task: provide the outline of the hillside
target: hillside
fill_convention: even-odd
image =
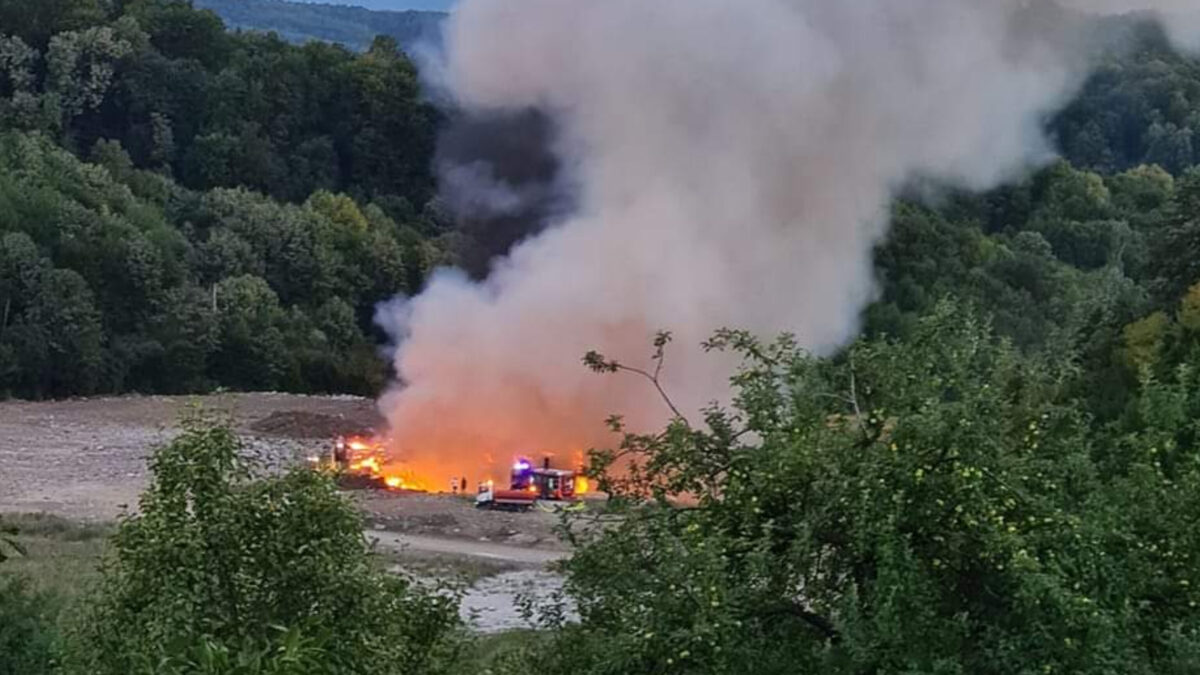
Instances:
[[[216,16],[175,1],[129,3],[124,10],[99,10],[85,1],[70,7],[30,3],[0,4],[0,24],[23,28],[0,42],[15,58],[3,74],[0,98],[0,397],[41,398],[112,392],[198,392],[220,387],[375,393],[386,381],[386,364],[378,358],[372,318],[376,304],[400,293],[413,293],[444,255],[432,238],[443,228],[426,206],[434,192],[431,164],[438,114],[419,100],[415,68],[391,41],[381,39],[365,55],[319,41],[299,47],[263,34],[229,34]],[[42,58],[60,59],[71,43],[77,65],[51,77]]]
[[[421,100],[415,65],[385,39],[363,54],[322,42],[297,45],[255,33],[229,33],[214,14],[166,0],[149,0],[106,11],[81,0],[73,11],[40,3],[0,3],[0,22],[23,28],[4,42],[12,55],[0,101],[0,394],[37,398],[99,393],[204,391],[217,387],[373,393],[387,382],[373,315],[379,302],[420,291],[431,268],[457,260],[483,234],[457,225],[438,199],[433,159],[444,115]],[[1027,351],[1041,350],[1072,333],[1087,349],[1089,387],[1099,417],[1120,415],[1146,361],[1132,342],[1150,340],[1163,373],[1177,365],[1188,345],[1171,317],[1196,278],[1193,205],[1200,152],[1192,140],[1200,128],[1200,71],[1196,59],[1172,52],[1159,30],[1140,26],[1132,49],[1108,58],[1083,91],[1050,125],[1065,160],[987,194],[956,192],[935,203],[914,199],[897,201],[892,235],[875,254],[881,294],[864,315],[866,332],[903,337],[948,294],[974,304],[1000,319],[996,329]],[[51,78],[43,59],[64,49],[58,34],[81,42],[78,68]],[[395,19],[417,16],[269,2],[201,1]]]
[[[282,0],[196,0],[194,6],[215,11],[229,27],[250,31],[275,32],[289,41],[300,43],[312,40],[321,40],[341,44],[359,51],[365,50],[378,34],[393,37],[402,48],[409,50],[421,42],[440,42],[440,26],[446,15],[442,12],[424,11],[374,11],[355,6],[327,4],[287,2]]]
[[[333,1],[327,0],[293,0],[297,2],[316,4],[325,4],[348,5],[379,11],[399,11],[414,10],[443,12],[450,11],[456,3],[456,0],[337,0]]]

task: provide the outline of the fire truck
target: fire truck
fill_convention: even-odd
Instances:
[[[576,471],[551,468],[550,458],[545,458],[541,467],[535,467],[529,459],[521,458],[514,463],[511,473],[509,489],[496,489],[493,483],[489,481],[481,485],[476,500],[477,508],[516,510],[529,510],[540,500],[560,502],[575,501],[584,489],[585,479]]]

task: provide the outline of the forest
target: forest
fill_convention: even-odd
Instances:
[[[240,439],[219,424],[189,419],[176,439],[155,449],[139,511],[116,524],[97,583],[72,604],[46,599],[19,579],[0,582],[0,673],[350,674],[474,672],[553,675],[866,673],[1184,675],[1200,672],[1200,92],[1200,59],[1176,52],[1154,23],[1122,19],[1127,48],[1105,55],[1078,96],[1044,121],[1061,158],[986,194],[914,183],[893,203],[891,235],[874,251],[880,297],[864,311],[862,337],[832,356],[808,355],[793,339],[718,329],[705,348],[737,357],[730,404],[644,434],[611,419],[615,447],[591,450],[589,475],[610,499],[601,510],[564,515],[563,532],[575,553],[561,565],[575,617],[560,604],[528,612],[535,627],[481,661],[458,619],[454,590],[429,589],[381,571],[362,535],[362,518],[328,476],[304,469],[266,476],[244,460]],[[417,69],[392,37],[375,38],[366,50],[226,30],[218,16],[177,0],[0,0],[0,398],[38,399],[96,394],[209,392],[215,389],[377,393],[389,377],[372,316],[379,301],[420,291],[433,268],[460,263],[475,234],[438,202],[434,158],[447,115],[421,99]],[[16,531],[47,527],[41,520],[8,518],[0,524],[0,563],[19,554]],[[595,352],[581,357],[601,378],[630,376],[623,363]],[[663,332],[653,344],[658,361],[670,357],[671,335]]]
[[[84,1],[32,3],[6,0],[1,3],[0,92],[0,394],[33,398],[124,392],[204,392],[217,387],[372,393],[386,377],[371,324],[375,303],[417,290],[428,270],[448,260],[439,240],[448,227],[436,207],[431,162],[440,113],[420,100],[415,67],[390,38],[380,38],[363,54],[318,41],[296,47],[273,35],[228,33],[218,17],[184,2],[148,0],[114,3]]]
[[[226,388],[375,394],[388,378],[372,319],[375,304],[399,294],[415,294],[432,268],[454,262],[477,233],[461,230],[437,199],[433,160],[446,115],[422,99],[415,65],[390,37],[379,37],[363,52],[315,40],[298,46],[272,34],[228,32],[218,15],[177,0],[57,0],[35,3],[0,0],[0,163],[0,394],[27,398],[131,392],[184,393]],[[1197,278],[1194,264],[1200,121],[1200,63],[1174,52],[1155,24],[1124,26],[1130,46],[1102,62],[1077,99],[1046,123],[1064,158],[1008,186],[981,195],[940,189],[940,199],[898,199],[891,236],[876,252],[882,298],[865,312],[866,333],[904,336],[915,320],[948,294],[987,310],[1003,333],[1026,350],[1064,339],[1080,340],[1090,367],[1089,395],[1105,416],[1117,414],[1146,360],[1166,370],[1187,351],[1188,336],[1175,310]]]

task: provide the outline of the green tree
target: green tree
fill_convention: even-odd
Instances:
[[[539,646],[517,653],[509,666],[551,673],[861,673],[1166,672],[1195,650],[1197,543],[1185,515],[1195,504],[1195,461],[1173,474],[1174,486],[1159,479],[1133,480],[1154,467],[1144,453],[1120,477],[1100,474],[1092,454],[1111,441],[1094,438],[1086,417],[1069,397],[1070,358],[1024,356],[956,306],[943,304],[904,341],[864,340],[835,360],[813,359],[787,338],[766,345],[741,332],[722,331],[708,346],[742,355],[731,409],[709,408],[699,421],[679,416],[661,434],[624,434],[620,448],[593,453],[593,474],[625,511],[593,523],[585,516],[571,524],[581,548],[568,563],[568,592],[578,605],[581,622],[575,626],[547,617],[555,629]],[[1162,509],[1170,523],[1155,524],[1124,508],[1147,489],[1146,503]],[[1120,542],[1169,541],[1171,555],[1142,556]],[[627,369],[594,353],[588,365],[605,372]]]
[[[1172,324],[1170,318],[1163,312],[1156,312],[1125,327],[1123,332],[1126,363],[1135,371],[1156,366],[1165,347]]]
[[[192,419],[174,441],[156,450],[151,460],[152,482],[140,501],[139,513],[124,518],[115,534],[97,593],[86,602],[69,635],[65,672],[101,675],[139,673],[351,674],[441,673],[454,652],[453,630],[458,621],[454,598],[422,591],[404,579],[374,567],[358,513],[327,477],[304,469],[263,479],[230,429]]]
[[[108,27],[100,26],[77,31],[58,33],[51,38],[46,56],[47,80],[47,93],[53,97],[63,117],[62,123],[64,127],[85,111],[97,108],[103,101],[113,81],[117,61],[130,53],[132,46]]]
[[[99,22],[105,18],[99,0],[43,0],[39,2],[29,2],[25,0],[0,0],[0,26],[5,26],[5,31],[16,35],[37,48],[44,48],[52,36],[62,32],[80,29]]]
[[[193,9],[192,3],[175,0],[130,0],[125,7],[125,14],[134,18],[148,35],[151,44],[160,52],[169,58],[195,60],[212,67],[222,66],[230,55],[232,38],[226,34],[222,21],[213,12]]]
[[[271,389],[279,384],[288,370],[289,358],[284,338],[283,324],[286,316],[277,296],[264,279],[248,275],[227,279],[218,284],[215,291],[219,332],[215,371],[221,381],[247,389]]]
[[[147,364],[147,371],[141,379],[151,383],[151,390],[166,392],[204,392],[213,387],[210,374],[221,336],[217,310],[214,306],[217,288],[209,290],[189,286],[173,289],[167,293],[161,312],[151,321],[151,333],[162,347],[161,360]]]
[[[50,269],[39,275],[26,305],[20,314],[11,317],[3,339],[11,346],[10,358],[16,367],[15,388],[25,394],[37,397],[65,395],[72,392],[89,393],[98,385],[102,364],[102,329],[91,291],[82,277],[70,270]]]
[[[1195,333],[1200,333],[1200,282],[1187,289],[1189,290],[1182,300],[1178,317],[1179,324],[1184,328]]]

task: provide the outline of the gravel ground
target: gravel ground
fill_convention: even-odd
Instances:
[[[554,531],[560,519],[555,514],[537,510],[521,513],[498,511],[482,511],[474,508],[474,496],[403,494],[374,491],[353,492],[353,497],[373,528],[412,535],[458,539],[517,547],[550,550],[563,550],[564,546]]]
[[[133,506],[146,483],[145,460],[153,447],[172,438],[182,416],[199,407],[214,414],[229,417],[259,455],[272,464],[288,462],[328,443],[328,437],[304,438],[290,426],[282,438],[253,430],[254,425],[282,413],[301,412],[319,421],[323,432],[331,421],[343,422],[349,430],[362,428],[379,422],[372,400],[350,397],[309,397],[279,394],[233,394],[202,397],[131,397],[84,399],[47,402],[0,402],[0,511],[44,512],[84,521],[110,521],[121,513],[123,505]]]
[[[354,397],[309,397],[279,394],[233,394],[202,397],[122,397],[43,402],[0,402],[0,512],[46,513],[84,522],[110,522],[135,502],[147,483],[146,458],[155,446],[168,441],[177,432],[180,418],[197,407],[230,419],[253,452],[272,465],[288,464],[327,447],[333,434],[358,432],[381,424],[373,401]],[[553,532],[558,516],[546,512],[514,513],[476,510],[471,497],[362,491],[349,493],[367,517],[368,526],[381,531],[373,534],[417,556],[433,554],[502,563],[521,568],[478,579],[466,592],[461,613],[480,632],[497,632],[526,626],[517,608],[517,598],[532,591],[535,606],[543,605],[561,585],[561,577],[544,570],[545,563],[563,556],[564,547]]]
[[[230,419],[254,452],[272,465],[288,464],[327,448],[332,435],[377,427],[382,423],[372,400],[353,397],[311,397],[269,393],[219,395],[203,397],[118,397],[45,402],[0,402],[0,512],[42,512],[82,521],[110,521],[120,514],[124,505],[133,507],[146,484],[146,458],[155,446],[168,441],[177,431],[180,418],[196,407]],[[401,494],[369,490],[350,493],[375,529],[418,535],[553,550],[563,548],[553,532],[558,516],[544,512],[516,513],[475,510],[472,496]]]
[[[533,627],[522,614],[520,607],[524,599],[538,612],[552,607],[559,601],[564,602],[564,617],[569,621],[578,620],[575,608],[569,601],[559,597],[563,588],[562,576],[550,572],[531,570],[519,570],[483,579],[467,590],[460,606],[460,614],[463,620],[475,630],[482,633],[496,633]]]

